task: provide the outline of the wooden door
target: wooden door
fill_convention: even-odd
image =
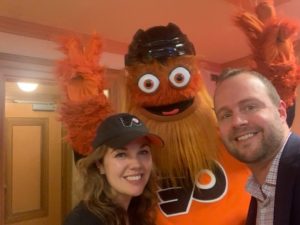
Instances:
[[[43,110],[43,106],[37,101],[35,103],[32,95],[30,100],[16,102],[8,98],[6,99],[5,108],[4,148],[5,154],[5,214],[5,225],[57,225],[61,224],[62,218],[61,214],[62,210],[61,202],[62,176],[61,149],[62,143],[61,124],[57,119],[57,112],[50,110]],[[6,82],[6,87],[12,84],[10,82]]]

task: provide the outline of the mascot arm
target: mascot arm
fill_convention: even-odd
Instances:
[[[281,97],[289,107],[294,104],[296,88],[300,81],[299,70],[294,50],[294,38],[298,29],[297,25],[293,22],[286,19],[281,19],[273,17],[265,23],[263,31],[257,44],[256,49],[253,54],[257,65],[257,70],[271,80]]]
[[[107,98],[103,93],[104,86],[103,77],[104,69],[99,64],[99,60],[102,48],[102,44],[101,40],[97,35],[93,35],[87,46],[82,46],[78,38],[72,37],[61,40],[61,49],[67,57],[58,63],[58,68],[57,79],[63,93],[63,98],[59,110],[62,121],[67,132],[67,140],[72,147],[75,150],[82,155],[86,155],[92,151],[91,141],[94,137],[97,126],[112,112],[111,106]]]
[[[252,14],[247,12],[243,12],[243,13],[238,14],[234,19],[235,24],[240,28],[241,28],[248,38],[252,47],[254,47],[259,37],[262,32],[264,24]]]
[[[282,98],[288,106],[293,105],[295,97],[296,88],[300,81],[299,70],[295,56],[293,39],[299,27],[294,23],[285,19],[277,18],[274,6],[272,1],[263,1],[256,6],[256,15],[246,12],[238,14],[235,18],[235,23],[245,34],[248,37],[252,51],[254,60],[256,64],[256,70],[271,80]]]

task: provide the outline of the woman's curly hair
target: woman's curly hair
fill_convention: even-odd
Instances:
[[[115,204],[112,200],[114,195],[114,193],[104,174],[100,174],[99,170],[96,165],[96,162],[103,162],[103,158],[110,147],[103,145],[98,148],[88,156],[78,161],[77,166],[79,172],[81,183],[81,191],[82,199],[87,208],[97,216],[104,224],[117,225],[122,225],[126,224],[126,220],[128,219],[130,225],[154,225],[155,223],[156,208],[157,202],[156,189],[157,191],[155,172],[152,170],[149,180],[142,194],[139,196],[132,198],[128,208],[127,212],[120,206]]]

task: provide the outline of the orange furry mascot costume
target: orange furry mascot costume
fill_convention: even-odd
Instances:
[[[236,16],[235,21],[238,27],[240,27],[249,39],[251,50],[252,48],[253,58],[256,64],[255,69],[270,80],[276,88],[280,96],[289,108],[287,121],[290,127],[293,121],[295,106],[296,88],[300,81],[300,71],[296,61],[294,50],[294,38],[297,31],[298,27],[295,23],[286,19],[280,18],[277,17],[273,3],[274,2],[270,0],[261,2],[256,8],[256,15],[246,12],[244,12]]]
[[[219,139],[217,127],[210,97],[207,92],[202,79],[195,54],[194,46],[174,23],[166,26],[157,26],[149,29],[137,31],[125,57],[127,76],[128,111],[139,116],[147,125],[151,131],[161,136],[165,140],[164,154],[153,152],[154,158],[160,177],[159,203],[157,225],[171,224],[190,225],[194,224],[209,225],[240,225],[244,223],[250,198],[244,191],[244,186],[248,173],[247,168],[230,157],[224,149]],[[62,103],[60,109],[61,116],[68,133],[68,140],[75,151],[85,156],[92,150],[91,144],[96,128],[106,116],[112,113],[111,107],[103,92],[103,69],[98,64],[101,42],[97,36],[93,36],[87,46],[83,47],[77,39],[72,38],[65,41],[62,49],[68,57],[60,63],[58,78],[66,97]]]

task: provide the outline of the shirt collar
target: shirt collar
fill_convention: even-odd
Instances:
[[[275,186],[276,185],[277,175],[279,164],[280,158],[281,156],[288,139],[290,137],[291,133],[291,131],[286,138],[280,150],[276,155],[272,162],[271,166],[268,173],[264,185],[263,183],[263,187],[265,185]],[[253,175],[251,175],[248,180],[246,186],[246,190],[253,196],[259,199],[263,198],[261,191],[261,187],[256,180]]]

